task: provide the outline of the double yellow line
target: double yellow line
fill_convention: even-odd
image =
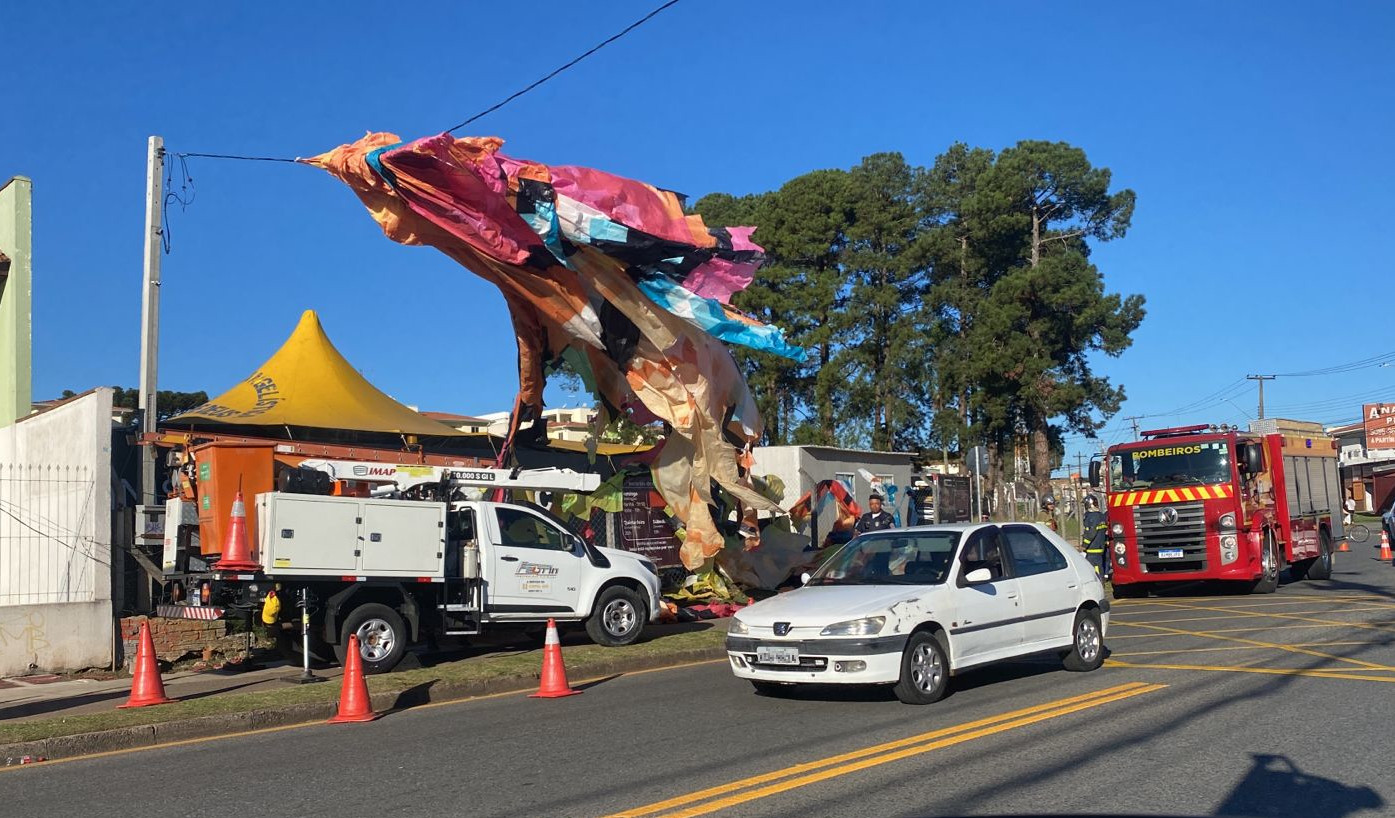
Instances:
[[[1113,702],[1162,689],[1167,685],[1134,682],[1082,695],[1059,700],[901,739],[751,777],[616,813],[608,818],[687,818],[706,814],[829,779]]]

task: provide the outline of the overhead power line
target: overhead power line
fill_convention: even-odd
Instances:
[[[573,67],[582,61],[641,26],[665,10],[677,4],[680,0],[668,0],[644,16],[589,49],[578,56],[525,87],[446,130],[445,133],[452,133],[501,108]],[[298,164],[301,160],[294,158],[244,155],[206,152],[187,152],[176,154],[182,158],[201,158]]]
[[[637,28],[675,4],[680,0],[668,0],[641,18],[572,60],[520,90],[450,128],[445,132],[452,133],[501,108],[510,102],[522,96],[574,66],[583,60]]]
[[[1359,360],[1333,366],[1305,371],[1282,373],[1275,373],[1281,377],[1306,377],[1345,373],[1361,369],[1370,368],[1389,365],[1395,358],[1395,350]]]

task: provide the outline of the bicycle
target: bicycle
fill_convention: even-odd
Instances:
[[[1366,525],[1357,523],[1349,526],[1345,527],[1346,538],[1350,541],[1356,543],[1364,543],[1370,538],[1370,530]]]

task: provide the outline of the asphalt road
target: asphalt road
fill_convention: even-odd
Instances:
[[[580,696],[542,701],[514,695],[405,710],[369,724],[293,728],[150,750],[0,770],[0,801],[5,815],[119,815],[260,816],[314,815],[593,816],[616,814],[655,816],[866,816],[1094,814],[1316,816],[1395,815],[1391,732],[1395,705],[1395,567],[1375,561],[1369,545],[1341,557],[1333,582],[1287,584],[1272,596],[1237,596],[1197,587],[1177,589],[1166,597],[1118,602],[1109,640],[1111,663],[1093,674],[1067,674],[1054,660],[1025,662],[964,674],[941,704],[909,708],[878,689],[762,698],[716,663],[595,681]]]

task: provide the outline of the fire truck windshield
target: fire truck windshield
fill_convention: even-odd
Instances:
[[[1201,485],[1231,482],[1231,459],[1229,447],[1223,440],[1201,443],[1172,442],[1154,447],[1116,451],[1109,454],[1110,491],[1136,490],[1154,487]]]

